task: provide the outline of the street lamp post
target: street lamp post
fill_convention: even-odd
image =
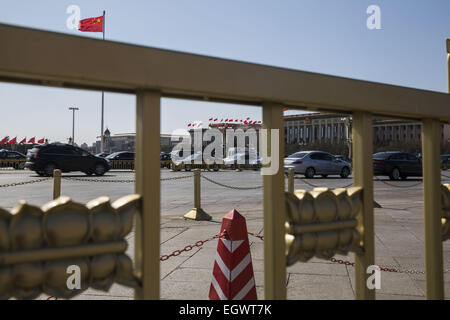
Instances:
[[[73,111],[73,121],[72,136],[72,145],[74,145],[74,139],[75,123],[75,111],[78,110],[79,110],[79,108],[73,107],[68,107],[70,108],[68,109]]]

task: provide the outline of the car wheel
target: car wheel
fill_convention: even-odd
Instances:
[[[43,176],[46,174],[42,171],[35,171],[37,175],[38,174],[39,176]]]
[[[326,174],[320,175],[324,178],[327,178],[329,176]]]
[[[219,167],[216,163],[213,167],[213,171],[219,171]]]
[[[95,172],[91,171],[85,171],[84,173],[89,176],[93,174]]]
[[[53,176],[53,173],[56,168],[56,165],[52,163],[48,163],[44,168],[44,173],[45,175],[50,177]]]
[[[96,164],[94,168],[93,173],[95,173],[95,175],[100,176],[104,175],[106,171],[106,169],[105,165],[101,164]]]
[[[192,169],[190,165],[186,165],[185,167],[185,171],[191,171],[191,169]]]
[[[315,169],[312,167],[310,167],[306,169],[305,172],[305,177],[309,179],[314,177],[315,173]]]
[[[393,168],[393,169],[389,176],[391,180],[399,180],[401,176],[400,170],[397,168]]]
[[[340,176],[342,177],[340,178],[346,178],[350,175],[350,171],[348,167],[344,167],[341,172]]]
[[[408,179],[407,178],[407,176],[405,175],[401,175],[401,179],[404,180]]]

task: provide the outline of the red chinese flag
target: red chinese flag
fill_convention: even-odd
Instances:
[[[186,126],[190,127],[191,125],[191,123],[190,123]]]
[[[43,144],[44,142],[44,138],[43,138],[39,140],[38,141],[39,144]]]
[[[215,118],[214,121],[215,122],[219,119],[217,118]]]
[[[26,142],[26,137],[22,139],[19,144],[27,143]]]
[[[29,143],[35,143],[35,137],[31,138],[28,142]]]
[[[17,140],[17,137],[16,137],[12,139],[7,143],[10,145],[15,144]]]
[[[209,118],[209,121],[212,121],[213,119],[214,118]]]
[[[100,17],[96,17],[84,19],[79,21],[79,23],[78,30],[84,32],[103,32],[103,16],[98,16]]]
[[[0,145],[2,145],[6,143],[7,143],[8,137],[7,135],[6,137],[5,137],[0,141]]]

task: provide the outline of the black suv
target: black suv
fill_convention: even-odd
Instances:
[[[100,176],[112,168],[107,160],[97,157],[82,149],[68,144],[56,143],[46,145],[36,146],[28,151],[27,156],[27,160],[25,167],[36,172],[38,174],[42,176],[53,176],[53,169],[59,169],[63,172],[81,171],[88,175],[94,174]]]

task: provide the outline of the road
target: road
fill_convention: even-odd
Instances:
[[[200,222],[185,220],[181,217],[193,207],[193,172],[171,172],[164,168],[161,172],[161,254],[167,254],[218,233],[222,216],[234,207],[246,217],[248,231],[263,234],[262,207],[262,188],[244,190],[224,187],[201,179],[202,208],[214,218],[209,222]],[[383,266],[393,266],[402,269],[424,270],[423,200],[421,179],[411,179],[392,182],[384,176],[374,179],[374,199],[383,207],[375,210],[375,246],[376,264]],[[310,262],[295,264],[287,269],[287,291],[289,299],[354,299],[354,268],[314,258]],[[207,299],[217,241],[210,241],[200,248],[196,248],[161,263],[161,299]],[[63,174],[62,194],[82,203],[107,194],[112,200],[134,192],[133,182],[98,182],[94,180],[133,180],[134,173],[130,171],[112,171],[101,177],[86,177],[83,173]],[[28,171],[0,170],[0,200],[0,207],[11,210],[22,199],[39,206],[52,199],[52,181],[6,187],[1,187],[5,184],[29,181],[42,178]],[[425,276],[420,273],[407,274],[382,272],[382,289],[377,291],[377,299],[425,299]],[[263,178],[257,171],[221,171],[217,172],[202,172],[203,175],[223,185],[238,187],[261,187]],[[250,236],[252,258],[259,299],[263,297],[263,242]],[[311,190],[313,185],[333,188],[349,186],[353,179],[329,178],[295,179],[295,188]],[[132,290],[115,284],[108,293],[89,289],[76,299],[129,299],[133,297]],[[450,241],[444,243],[444,268],[450,269]],[[134,232],[127,237],[129,242],[128,255],[134,256]],[[450,271],[445,274],[446,299],[450,298]],[[444,172],[443,183],[450,183],[449,173]],[[353,261],[355,257],[350,256],[337,256],[337,258]],[[68,180],[67,178],[89,179],[89,181]],[[174,177],[187,177],[182,179],[166,180]]]

